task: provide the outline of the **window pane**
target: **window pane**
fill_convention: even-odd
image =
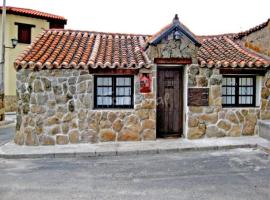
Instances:
[[[232,79],[232,83],[231,84],[235,86],[236,82],[235,80],[237,79],[233,78]]]
[[[118,95],[124,95],[125,93],[125,88],[118,87],[117,89],[116,87],[116,95],[120,96]]]
[[[101,105],[108,106],[112,105],[112,97],[97,97],[97,105]]]
[[[125,90],[125,95],[131,95],[131,88],[130,87],[126,87]]]
[[[225,95],[226,93],[226,88],[224,87],[222,87],[222,94]]]
[[[223,78],[222,81],[222,85],[226,85],[226,82],[227,78]]]
[[[248,87],[247,90],[247,94],[249,95],[253,95],[253,88],[252,87]]]
[[[226,78],[226,85],[231,85],[231,78]]]
[[[251,85],[252,84],[251,81],[252,83],[251,78],[247,78],[247,85]]]
[[[119,86],[130,86],[131,84],[131,78],[127,77],[117,77],[116,80],[116,85]]]
[[[116,96],[123,96],[121,95],[126,96],[130,96],[131,94],[131,88],[129,87],[117,87],[116,90]]]
[[[232,95],[235,95],[235,87],[233,87],[232,90]]]
[[[246,104],[246,97],[240,96],[239,99],[239,104]]]
[[[116,97],[116,105],[130,105],[131,103],[131,98],[129,97]]]
[[[244,87],[239,87],[239,94],[242,95],[246,95],[246,88]]]
[[[247,98],[246,96],[246,102],[247,104],[251,104],[252,103],[252,99],[249,95]]]
[[[97,90],[97,95],[100,96],[112,95],[112,87],[98,87]]]
[[[247,78],[241,78],[239,79],[240,85],[244,86],[247,85]]]
[[[231,87],[227,87],[227,94],[230,95],[231,95]]]
[[[111,86],[112,84],[112,78],[110,77],[98,77],[97,80],[97,85],[100,86]]]
[[[227,87],[227,93],[224,94],[231,95],[235,95],[235,88],[233,87]]]
[[[222,104],[227,104],[226,97],[224,95],[222,98]]]
[[[253,96],[240,96],[239,99],[239,104],[252,104],[253,102]]]
[[[231,104],[235,104],[235,96],[232,96],[231,99]]]
[[[227,101],[226,99],[227,103],[227,104],[231,104],[232,103],[231,98],[230,96],[227,96]]]
[[[234,86],[235,84],[235,78],[230,77],[226,77],[224,78],[223,79],[223,85]]]

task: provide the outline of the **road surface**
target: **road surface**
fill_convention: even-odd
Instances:
[[[177,199],[190,200],[266,200],[270,199],[270,159],[269,155],[259,150],[243,149],[237,149],[225,151],[194,152],[148,155],[142,155],[86,158],[28,159],[13,160],[0,159],[0,200],[13,200],[17,199],[24,200],[40,199],[43,200],[54,199],[52,200],[85,199],[89,200],[98,199],[113,199],[118,200],[122,199],[151,200]]]

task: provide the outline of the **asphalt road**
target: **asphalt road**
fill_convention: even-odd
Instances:
[[[141,199],[154,200],[172,199],[195,200],[266,200],[270,199],[270,159],[269,155],[258,150],[242,149],[237,150],[208,152],[192,152],[173,154],[165,154],[111,157],[84,158],[64,159],[32,159],[10,160],[0,159],[0,200],[51,199],[55,200],[80,199],[85,199],[89,200],[98,199]]]
[[[11,141],[14,137],[15,131],[15,126],[7,125],[9,126],[7,126],[4,128],[0,128],[0,146],[6,143]],[[1,200],[1,196],[0,199]]]

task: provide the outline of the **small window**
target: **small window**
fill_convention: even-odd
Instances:
[[[95,108],[133,108],[133,76],[95,76]]]
[[[225,76],[223,77],[222,88],[222,103],[224,107],[245,107],[252,106],[252,107],[256,105],[256,76],[233,76],[229,75],[231,76]]]
[[[30,44],[31,42],[31,30],[32,26],[31,25],[23,24],[18,24],[18,42],[21,43]]]

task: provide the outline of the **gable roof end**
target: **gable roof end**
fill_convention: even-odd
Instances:
[[[194,34],[183,24],[179,21],[178,15],[176,14],[172,22],[172,23],[169,24],[162,29],[151,37],[149,41],[147,42],[146,47],[147,49],[148,45],[157,45],[162,39],[166,37],[174,31],[179,31],[182,33],[187,37],[197,46],[201,46],[201,44]]]

